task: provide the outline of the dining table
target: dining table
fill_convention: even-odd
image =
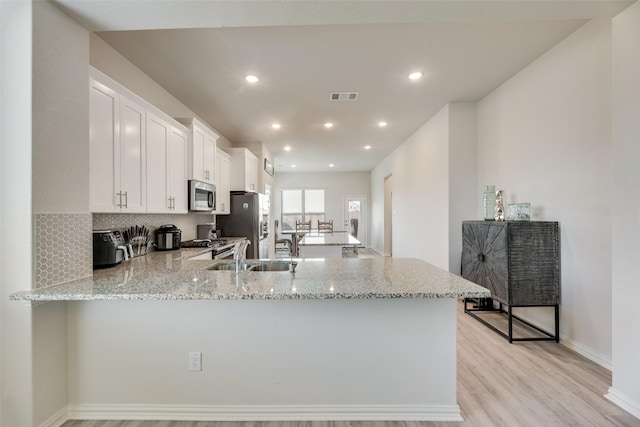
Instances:
[[[313,236],[320,236],[328,234],[348,235],[347,231],[343,230],[325,231],[319,231],[318,229],[304,230],[287,229],[280,231],[280,234],[286,235],[291,237],[291,255],[297,257],[300,255],[300,242],[306,235]]]

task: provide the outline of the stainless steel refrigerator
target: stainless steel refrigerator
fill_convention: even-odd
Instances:
[[[246,258],[251,259],[264,259],[269,258],[269,202],[266,195],[254,193],[237,193],[231,192],[231,210],[229,215],[217,215],[216,220],[216,227],[222,231],[222,237],[245,237],[252,243],[247,247]]]

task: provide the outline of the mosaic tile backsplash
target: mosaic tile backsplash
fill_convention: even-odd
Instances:
[[[58,214],[45,213],[43,214],[34,214],[33,224],[35,245],[34,265],[34,281],[36,289],[89,276],[93,273],[93,263],[92,230],[107,229],[116,229],[121,230],[137,225],[145,225],[152,234],[162,224],[173,224],[182,230],[182,240],[188,240],[196,238],[197,224],[215,222],[215,216],[210,214],[188,214],[180,215],[158,214]]]
[[[88,213],[84,214],[47,214],[35,214],[33,223],[34,229],[35,251],[34,262],[34,278],[35,288],[39,288],[85,277],[91,275],[93,271],[92,238],[92,215]]]

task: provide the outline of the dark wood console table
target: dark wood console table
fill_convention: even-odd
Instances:
[[[559,222],[535,221],[530,222],[508,221],[499,222],[485,221],[464,221],[462,225],[463,244],[462,259],[462,277],[476,283],[491,291],[492,298],[488,300],[475,300],[475,308],[467,307],[471,300],[464,299],[464,311],[510,341],[553,340],[559,342],[560,265]],[[512,309],[516,307],[542,307],[544,306],[555,307],[555,332],[550,333],[513,314]],[[508,319],[508,329],[506,333],[489,323],[480,315],[484,312],[497,312],[505,314]],[[542,333],[544,337],[517,338],[513,336],[513,323],[514,319]],[[495,307],[494,300],[500,305]]]

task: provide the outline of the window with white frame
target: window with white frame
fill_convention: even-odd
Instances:
[[[317,228],[317,220],[324,221],[325,217],[325,189],[283,189],[281,198],[282,202],[282,208],[281,229],[286,230],[295,229],[296,221],[311,221],[312,228]]]

